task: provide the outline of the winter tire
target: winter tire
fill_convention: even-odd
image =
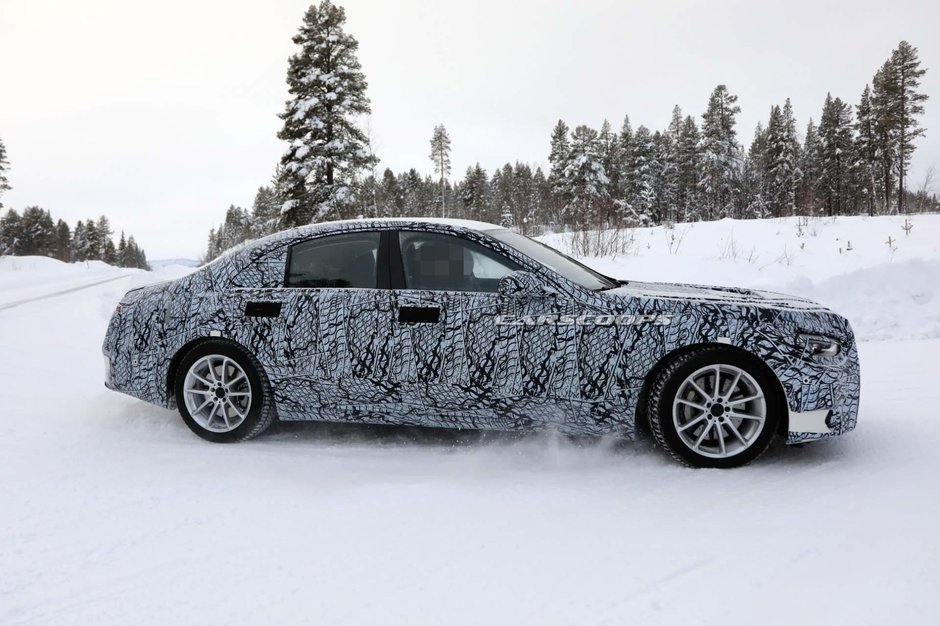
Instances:
[[[262,367],[254,357],[232,342],[216,339],[201,343],[188,352],[181,361],[175,377],[175,395],[180,414],[188,427],[196,434],[204,439],[218,443],[228,443],[246,440],[263,432],[275,419],[275,411],[269,384]]]
[[[767,449],[777,429],[786,406],[778,382],[770,370],[755,358],[730,348],[716,346],[696,349],[676,357],[654,379],[648,399],[647,410],[651,430],[658,443],[676,460],[694,467],[728,468],[740,466],[751,462]]]

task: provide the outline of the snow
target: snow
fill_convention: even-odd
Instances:
[[[735,283],[831,295],[841,311],[880,340],[861,342],[863,388],[858,430],[844,437],[799,448],[777,448],[748,468],[730,471],[690,470],[671,463],[651,445],[538,436],[480,435],[447,431],[294,424],[242,445],[210,445],[190,434],[176,414],[104,389],[100,345],[109,315],[126,288],[172,277],[192,268],[139,272],[94,264],[84,267],[35,258],[0,260],[0,302],[19,302],[0,311],[0,391],[5,401],[0,437],[0,624],[336,623],[427,624],[651,624],[934,623],[940,611],[940,545],[935,539],[940,506],[940,422],[934,417],[940,396],[940,334],[921,330],[922,317],[900,316],[893,325],[863,321],[874,300],[861,290],[868,282],[907,302],[879,306],[880,311],[920,310],[915,298],[929,298],[936,313],[939,217],[918,215],[907,238],[892,219],[824,221],[790,265],[771,262],[785,245],[795,250],[791,221],[695,224],[674,256],[668,253],[662,231],[641,231],[635,255],[590,261],[638,279]],[[717,238],[732,232],[743,247],[757,246],[761,262],[719,258]],[[849,237],[859,254],[846,258],[836,251],[834,237]],[[893,258],[876,246],[890,233],[899,239]]]
[[[423,224],[436,224],[479,231],[484,231],[504,228],[498,225],[479,221],[453,218],[427,217],[393,217],[391,218],[373,218],[342,220],[337,220],[329,223],[334,224],[371,222],[380,224],[409,222]],[[309,229],[312,231],[322,227],[322,223],[318,223],[297,227],[297,229]]]
[[[603,233],[596,238],[612,249],[626,249],[624,254],[583,259],[602,273],[628,280],[674,282],[755,288],[808,297],[848,316],[859,339],[883,339],[940,337],[940,215],[850,217],[801,219],[729,220],[676,225],[671,229],[660,227]],[[548,244],[572,254],[573,242],[569,232],[540,237]],[[906,235],[903,229],[905,221],[913,226]]]

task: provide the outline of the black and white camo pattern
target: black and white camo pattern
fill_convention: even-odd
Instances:
[[[854,336],[846,319],[806,300],[747,290],[633,282],[612,290],[593,292],[570,282],[471,225],[412,220],[359,220],[301,227],[243,245],[185,278],[128,292],[110,322],[103,349],[110,360],[109,387],[171,409],[175,401],[169,383],[177,360],[196,342],[214,336],[232,340],[256,355],[271,383],[280,420],[324,420],[495,429],[553,426],[563,433],[634,435],[638,403],[649,372],[673,352],[690,346],[723,343],[746,350],[763,360],[781,381],[791,412],[831,409],[830,435],[789,432],[788,443],[839,435],[855,427],[859,396],[859,368]],[[397,229],[447,233],[473,240],[515,261],[523,269],[501,283],[501,294],[380,289],[284,289],[283,285],[288,247],[297,242],[343,232]],[[589,325],[566,324],[499,325],[496,318],[547,315],[656,315],[669,318],[669,324]],[[822,360],[805,355],[800,332],[837,338],[843,348],[841,356]],[[442,310],[438,324],[400,324],[396,317],[400,306],[436,306]],[[280,317],[245,317],[246,302],[280,302]]]

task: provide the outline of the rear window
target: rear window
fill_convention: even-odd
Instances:
[[[288,258],[288,269],[285,283],[285,287],[302,288],[377,288],[376,269],[380,235],[377,231],[327,236],[298,243],[291,246]]]

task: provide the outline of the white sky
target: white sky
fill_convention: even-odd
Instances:
[[[477,160],[489,171],[511,160],[546,165],[550,130],[557,119],[598,127],[605,117],[618,129],[626,112],[635,126],[666,127],[674,104],[699,117],[715,84],[725,83],[740,97],[739,139],[748,146],[756,123],[789,95],[802,126],[810,116],[817,120],[827,90],[855,105],[865,84],[902,38],[917,46],[928,73],[921,87],[931,96],[922,123],[929,131],[918,147],[911,173],[911,186],[919,186],[929,165],[940,162],[940,3],[934,1],[774,2],[711,0],[707,2],[556,2],[542,1],[344,0],[348,30],[358,39],[373,109],[371,123],[382,167],[430,172],[429,141],[434,124],[445,123],[452,140],[455,179]],[[292,37],[309,2],[302,0],[242,1],[0,0],[0,135],[8,148],[14,189],[3,196],[4,207],[42,206],[70,223],[105,212],[116,228],[133,232],[151,259],[199,256],[209,228],[220,222],[229,203],[249,207],[258,186],[267,182],[284,147],[275,137],[286,92],[285,75]]]

